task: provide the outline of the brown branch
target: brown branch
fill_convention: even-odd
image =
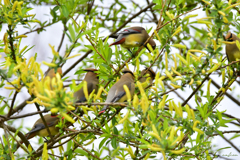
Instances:
[[[227,142],[240,153],[240,151],[238,147],[236,146],[229,140],[224,136],[222,135],[221,137]]]
[[[231,133],[240,133],[240,130],[233,130],[229,131],[221,131],[222,134]],[[209,135],[208,137],[216,136],[221,135],[217,133],[215,134]]]
[[[91,103],[86,102],[82,103],[75,103],[76,106],[89,105],[103,105],[116,106],[120,106],[124,107],[128,106],[127,103],[128,102],[119,102],[111,103],[113,102],[109,103],[105,103],[103,102]]]
[[[4,131],[8,145],[9,153],[10,153],[10,157],[13,158],[14,156],[10,147],[11,145],[10,144],[8,135],[6,131],[7,130],[5,125],[4,126],[3,125]]]
[[[153,16],[153,21],[157,22],[158,20],[156,14],[154,12],[153,8],[151,6],[150,10]],[[150,4],[149,0],[146,0],[148,5]]]
[[[67,140],[63,142],[58,145],[50,147],[51,149],[59,147],[63,145],[71,140],[78,135],[76,134],[74,135]]]
[[[25,152],[29,154],[29,152],[22,144],[22,143],[17,140],[11,133],[8,128],[4,125],[4,129],[6,129],[12,138],[16,141],[19,146],[21,146],[21,147]],[[18,148],[17,147],[17,149],[18,149]],[[14,153],[13,152],[13,154],[14,154]]]
[[[214,98],[211,103],[212,106],[214,102],[217,102],[217,99],[225,94],[222,92],[222,90],[220,90]],[[226,94],[226,92],[236,79],[236,77],[232,79],[229,79],[225,88],[226,88],[225,91]],[[216,104],[216,106],[211,109],[214,110],[217,106]],[[219,100],[218,105],[220,102]]]
[[[66,24],[63,25],[64,29],[62,35],[62,37],[58,47],[57,52],[59,52],[61,48],[65,37],[65,33],[68,29],[67,30]]]
[[[26,117],[34,115],[41,113],[45,113],[49,111],[44,110],[42,111],[38,111],[26,114],[25,114],[18,116],[14,116],[7,118],[10,119],[17,119]]]
[[[59,22],[60,21],[57,21],[53,23],[49,23],[41,27],[37,28],[34,30],[27,32],[26,32],[20,35],[24,35],[34,32],[44,29],[44,28],[52,25]]]
[[[16,133],[17,131],[17,134],[21,139],[26,146],[29,146],[30,144],[28,140],[27,140],[25,136],[22,132],[18,131],[13,127],[6,125],[2,123],[0,123],[0,127],[4,129],[4,126],[8,128],[7,129],[11,131],[12,132]]]
[[[9,38],[9,42],[11,50],[11,55],[13,60],[16,65],[17,63],[15,54],[14,43],[13,45],[14,41],[14,40],[12,36],[13,32],[14,32],[11,25],[8,25],[8,30]]]
[[[239,106],[240,106],[240,102],[235,98],[231,95],[229,93],[225,92],[225,95]],[[218,89],[222,88],[212,79],[208,77],[208,81],[209,80],[211,79],[211,83]]]
[[[15,91],[11,104],[10,110],[9,110],[7,118],[8,117],[12,116],[11,115],[12,110],[14,106],[14,103],[16,99],[16,97],[19,92],[17,91]]]
[[[196,92],[200,89],[203,84],[207,79],[210,75],[212,73],[209,73],[203,80],[199,86],[198,84],[198,86],[191,94],[182,104],[182,106],[185,106],[192,97],[194,95],[195,95]]]
[[[27,99],[18,106],[13,109],[11,113],[11,115],[12,115],[17,112],[20,112],[18,111],[22,109],[28,104],[26,102],[31,100],[31,97],[30,97]]]
[[[92,51],[93,50],[90,50],[88,51],[78,60],[66,70],[65,71],[63,74],[63,77],[69,72],[76,66],[77,66],[77,64],[84,60]]]

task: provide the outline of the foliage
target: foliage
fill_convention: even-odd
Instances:
[[[239,137],[239,131],[223,131],[221,127],[228,127],[229,122],[239,127],[238,118],[217,109],[226,95],[239,106],[239,101],[227,92],[237,78],[232,69],[238,63],[234,62],[228,65],[223,48],[225,44],[223,36],[232,26],[239,34],[239,3],[235,0],[224,1],[206,0],[155,0],[141,4],[130,1],[125,3],[115,0],[110,3],[106,0],[101,0],[100,2],[81,0],[56,0],[26,1],[4,0],[0,7],[1,18],[0,23],[1,31],[5,33],[0,42],[0,51],[4,60],[1,64],[0,74],[1,78],[1,105],[0,109],[1,117],[0,126],[4,132],[0,144],[1,159],[22,159],[27,156],[34,158],[51,159],[76,159],[80,157],[91,159],[110,159],[114,158],[123,159],[146,159],[163,157],[163,159],[212,159],[218,157],[221,150],[228,149],[224,148],[217,150],[213,147],[213,136],[220,136],[225,139],[224,133],[236,133],[231,139],[227,140],[231,146],[235,148],[233,141]],[[23,108],[33,103],[39,112],[39,106],[43,106],[55,113],[57,112],[71,122],[82,126],[71,130],[65,130],[67,124],[60,124],[60,134],[44,143],[40,140],[39,149],[35,150],[29,146],[23,146],[25,154],[16,153],[16,142],[23,128],[15,128],[11,126],[13,120],[18,121],[25,117],[44,113],[40,112],[29,115],[20,116],[16,118]],[[136,21],[147,30],[157,43],[155,51],[148,45],[151,54],[143,47],[133,49],[134,56],[121,46],[109,47],[109,39],[102,31],[111,33],[112,35],[129,26],[134,26]],[[42,34],[51,26],[56,24],[63,26],[63,36],[58,48],[48,44],[52,51],[52,57],[51,62],[44,61],[40,63],[35,60],[41,55],[37,53],[29,59],[26,55],[35,47],[30,45],[22,46],[22,39],[27,39],[29,34],[35,33]],[[101,115],[97,114],[101,109],[106,98],[107,92],[120,76],[121,70],[126,67],[134,70],[136,90],[132,100],[125,103],[113,104],[110,110]],[[76,85],[75,80],[67,77],[72,69],[81,79],[84,75],[82,70],[89,67],[97,68],[100,84],[98,93],[90,95],[86,103],[74,105],[72,93],[84,85]],[[153,68],[157,73],[153,84],[138,82],[140,71],[144,67]],[[68,62],[72,62],[63,73],[62,77],[58,73],[54,79],[44,78],[43,65],[56,70]],[[50,6],[49,20],[42,21],[29,11],[38,6]],[[66,113],[70,112],[75,107],[81,108],[85,113],[83,117]],[[20,94],[28,94],[28,98],[21,104],[17,104],[16,97]],[[64,44],[66,47],[65,54],[60,56],[59,52]],[[221,80],[220,84],[210,77],[215,74]],[[23,34],[18,32],[21,25],[28,31]],[[216,93],[211,92],[212,85],[219,89]],[[172,97],[171,93],[175,93],[183,102]],[[11,90],[10,95],[3,94],[6,90]],[[68,85],[64,85],[71,79],[70,90]],[[108,7],[100,7],[104,3],[108,3]],[[178,93],[187,93],[187,96],[182,96]],[[151,28],[146,28],[147,24],[151,24]],[[2,30],[3,26],[7,26],[7,30]],[[199,14],[205,13],[205,18]],[[69,43],[63,43],[65,38]],[[66,148],[61,146],[67,143]],[[21,91],[27,89],[27,93]],[[75,67],[79,63],[79,68]]]

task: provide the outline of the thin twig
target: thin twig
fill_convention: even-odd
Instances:
[[[97,160],[101,160],[99,157],[93,154],[89,151],[86,149],[81,145],[74,139],[73,138],[74,143],[75,143],[81,148],[93,157],[99,159]]]
[[[17,95],[19,92],[16,90],[13,97],[11,104],[11,107],[8,113],[8,117],[12,116],[11,115],[12,110],[14,106],[14,103],[16,99]]]

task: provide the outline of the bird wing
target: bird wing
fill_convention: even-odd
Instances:
[[[126,29],[119,33],[120,34],[127,35],[132,34],[136,34],[141,33],[141,31],[133,29]]]
[[[129,83],[123,84],[122,85],[122,86],[117,89],[115,93],[115,95],[111,102],[118,102],[126,93],[123,87],[123,85],[126,85],[129,89],[131,92],[132,85],[131,87],[131,82],[127,82]]]
[[[81,95],[77,101],[75,102],[77,103],[86,102],[87,100],[84,94],[83,89],[84,88],[81,88],[78,94]],[[88,94],[90,94],[95,88],[94,89],[94,84],[92,83],[87,83]]]
[[[126,96],[126,93],[123,87],[123,85],[127,85],[127,86],[131,92],[132,84],[130,81],[129,83],[124,84],[126,83],[119,84],[115,83],[117,84],[113,85],[111,89],[109,90],[107,98],[105,102],[118,102],[125,94]],[[101,111],[98,113],[100,114],[104,112],[108,107],[108,105],[105,105]],[[117,87],[119,88],[115,87],[118,85],[122,87]]]
[[[26,134],[27,136],[26,135],[27,139],[29,135],[30,137],[30,134],[41,130],[46,128],[44,124],[42,123],[38,124],[36,124],[33,129]]]

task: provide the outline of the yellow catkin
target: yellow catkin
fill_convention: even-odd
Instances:
[[[172,37],[176,35],[180,32],[181,32],[182,28],[181,30],[181,26],[180,25],[172,35]]]
[[[235,3],[237,4],[234,4],[230,6],[228,6],[227,9],[226,7],[224,11],[228,10],[229,9],[237,6],[240,5],[240,3]]]
[[[131,101],[131,94],[128,87],[126,86],[128,85],[123,85],[123,87],[126,93],[128,100],[129,101]]]
[[[166,102],[167,95],[164,95],[161,101],[158,106],[159,109],[163,109],[165,105],[165,100]]]
[[[185,148],[181,148],[180,150],[171,150],[169,151],[175,154],[182,154],[185,150]]]
[[[177,53],[176,52],[176,56],[186,65],[188,65],[187,61],[180,55]]]
[[[135,93],[133,100],[133,107],[137,110],[139,104],[139,100],[136,94]]]
[[[211,68],[211,69],[207,71],[207,73],[211,73],[218,69],[219,65],[220,67],[221,62],[220,62],[216,64]]]
[[[44,145],[42,155],[42,159],[44,160],[48,160],[48,154],[47,147],[47,143],[44,143]]]
[[[53,63],[49,63],[44,61],[42,63],[50,67],[57,67],[57,64]]]
[[[171,74],[171,73],[166,70],[165,71],[165,72],[169,79],[174,82],[174,80]]]
[[[88,100],[89,97],[88,94],[87,82],[85,81],[83,81],[83,91],[86,98]]]
[[[212,6],[211,5],[211,3],[205,0],[201,0],[208,5]]]
[[[136,157],[133,152],[131,147],[129,145],[128,148],[125,148],[126,152],[127,150],[130,155],[132,159],[135,159]]]
[[[223,16],[225,16],[225,13],[221,11],[219,11],[217,12]]]
[[[124,117],[125,118],[123,118],[117,123],[119,124],[123,123],[126,119],[127,121],[128,115],[129,117],[130,110],[129,110]]]
[[[174,61],[175,67],[175,71],[177,68],[177,62],[175,57],[172,53],[172,56]]]
[[[222,41],[222,43],[227,44],[235,44],[236,42],[237,41],[230,42],[226,41]]]
[[[96,94],[95,100],[100,98],[102,92],[104,88],[101,86],[98,91],[97,96]]]
[[[156,31],[155,29],[154,32],[159,42],[161,43],[161,40],[157,32]]]
[[[15,39],[22,38],[26,38],[28,36],[24,35],[18,35],[20,36],[16,36]]]
[[[165,67],[167,70],[168,66],[168,61],[167,52],[165,52]]]
[[[192,78],[189,84],[190,85],[192,85],[194,81],[194,79]]]
[[[177,75],[181,77],[183,76],[178,72],[172,67],[171,66],[172,71]]]
[[[171,83],[170,84],[170,85],[177,89],[177,88],[181,88],[181,86]]]
[[[183,20],[186,20],[190,18],[198,16],[198,14],[193,14],[195,15],[189,15],[183,18]]]
[[[227,18],[225,17],[223,17],[223,22],[228,24],[229,22]]]

